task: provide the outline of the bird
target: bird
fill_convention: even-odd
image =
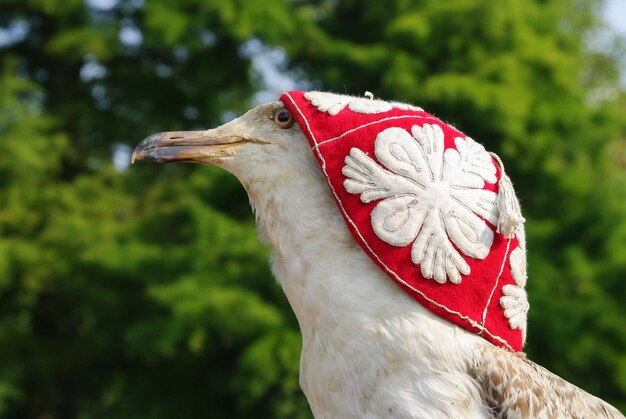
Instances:
[[[282,93],[279,100],[258,105],[240,117],[209,130],[160,132],[150,135],[136,146],[131,159],[161,163],[188,162],[215,165],[233,174],[245,188],[253,210],[260,239],[271,247],[270,265],[298,321],[302,337],[300,384],[315,418],[625,418],[618,410],[528,359],[523,352],[528,305],[524,288],[526,280],[524,221],[510,181],[498,157],[450,125],[412,105],[375,99],[370,92],[361,97],[314,91]]]

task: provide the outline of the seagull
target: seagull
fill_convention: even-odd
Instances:
[[[511,185],[499,159],[470,138],[417,107],[401,103],[322,92],[286,92],[276,101],[257,106],[242,116],[211,130],[160,132],[143,139],[134,150],[132,160],[203,163],[221,167],[237,177],[246,190],[255,213],[260,240],[272,247],[270,265],[298,320],[303,342],[300,369],[300,385],[316,418],[625,418],[618,410],[529,360],[521,350],[525,337],[527,303],[525,291],[525,245],[521,214]]]

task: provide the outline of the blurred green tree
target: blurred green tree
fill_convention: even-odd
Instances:
[[[226,115],[246,108],[255,89],[250,74],[250,61],[240,47],[262,23],[278,22],[286,10],[261,8],[257,3],[156,1],[145,4],[135,1],[105,2],[33,0],[2,2],[0,20],[6,40],[0,47],[0,330],[0,417],[99,417],[158,418],[214,416],[310,417],[307,406],[298,386],[297,369],[300,345],[295,322],[267,267],[267,252],[257,241],[245,193],[230,176],[212,168],[171,167],[164,170],[146,166],[124,172],[124,166],[113,166],[111,156],[154,130],[216,124]]]
[[[289,67],[318,87],[356,94],[369,90],[381,97],[417,103],[452,122],[502,156],[521,197],[527,220],[530,254],[529,290],[532,304],[528,350],[531,357],[584,388],[626,409],[626,310],[621,303],[626,293],[621,281],[626,270],[626,219],[624,145],[626,125],[618,120],[626,101],[606,98],[607,89],[618,89],[615,57],[588,50],[587,41],[598,26],[599,2],[506,0],[390,1],[246,2],[242,0],[4,0],[0,6],[0,384],[0,417],[117,417],[121,418],[212,417],[311,417],[297,379],[300,343],[294,318],[267,268],[266,253],[256,239],[245,193],[229,175],[210,167],[140,165],[129,170],[111,161],[152,131],[210,127],[249,107],[253,93],[261,86],[245,47],[252,38],[286,50]]]

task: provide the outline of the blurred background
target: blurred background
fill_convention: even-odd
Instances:
[[[257,103],[276,99],[282,90],[311,88],[361,95],[368,89],[380,98],[414,103],[450,122],[501,156],[518,192],[528,223],[530,311],[527,351],[531,358],[626,412],[626,66],[623,32],[626,28],[625,0],[414,0],[273,0],[0,0],[0,418],[166,418],[231,417],[306,418],[311,416],[298,384],[300,341],[297,324],[266,263],[268,251],[259,244],[245,193],[233,177],[215,168],[189,165],[128,165],[133,145],[155,131],[209,128],[233,118]]]

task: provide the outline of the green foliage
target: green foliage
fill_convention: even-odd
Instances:
[[[228,114],[249,108],[251,95],[259,88],[242,45],[252,37],[286,49],[290,67],[319,87],[358,95],[369,89],[381,97],[417,103],[445,118],[501,155],[521,197],[528,223],[531,310],[528,348],[531,358],[626,410],[626,339],[623,278],[626,272],[626,158],[624,151],[626,99],[596,100],[601,89],[617,89],[616,57],[587,49],[585,42],[596,28],[598,3],[575,0],[526,1],[514,0],[385,1],[255,2],[236,0],[119,0],[110,9],[98,9],[81,0],[5,0],[0,7],[0,28],[26,27],[26,33],[0,45],[0,417],[96,418],[243,417],[311,417],[298,385],[299,338],[296,321],[267,267],[267,251],[257,241],[245,192],[230,175],[211,167],[137,165],[127,170],[114,168],[111,158],[113,148],[134,144],[151,132],[214,126]]]

